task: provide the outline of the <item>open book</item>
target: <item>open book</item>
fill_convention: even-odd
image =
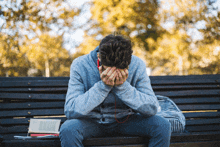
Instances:
[[[35,139],[52,138],[57,138],[59,135],[59,128],[61,120],[59,119],[30,119],[29,129],[28,134],[31,136],[14,136],[15,139],[24,139],[22,140],[29,139]]]

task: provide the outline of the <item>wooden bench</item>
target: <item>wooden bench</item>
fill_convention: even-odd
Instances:
[[[52,77],[48,78],[44,77],[12,77],[6,78],[0,77],[0,133],[3,137],[3,140],[0,146],[9,147],[17,146],[18,147],[42,147],[46,146],[61,147],[59,139],[25,141],[21,140],[15,140],[13,136],[18,135],[24,136],[27,135],[29,122],[29,118],[58,118],[62,120],[62,124],[66,119],[64,112],[64,105],[66,92],[67,92],[69,77]],[[171,144],[172,147],[178,147],[182,146],[187,147],[215,147],[220,146],[220,86],[220,75],[193,75],[189,76],[152,76],[150,77],[152,85],[156,95],[161,95],[170,97],[178,106],[183,112],[186,118],[186,129],[184,133],[172,133]],[[144,147],[146,142],[148,142],[141,137],[135,136],[116,136],[114,137],[92,138],[84,140],[84,145],[87,146],[129,146]]]

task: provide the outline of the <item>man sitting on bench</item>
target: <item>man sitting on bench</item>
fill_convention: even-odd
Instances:
[[[87,138],[109,136],[113,137],[116,134],[135,136],[142,136],[150,139],[149,142],[149,147],[168,147],[170,143],[171,131],[171,125],[168,120],[156,114],[159,109],[159,102],[152,89],[149,78],[146,72],[146,67],[144,62],[136,56],[132,55],[133,52],[130,40],[120,36],[108,35],[101,41],[100,45],[88,54],[77,58],[72,63],[70,71],[70,78],[65,103],[64,110],[67,120],[62,125],[60,129],[60,138],[62,147],[82,147],[83,145],[82,141]]]

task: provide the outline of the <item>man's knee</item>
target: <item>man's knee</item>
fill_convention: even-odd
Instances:
[[[160,116],[154,115],[156,116],[152,116],[150,122],[151,120],[152,129],[156,131],[161,135],[169,137],[171,134],[171,125],[169,121],[167,119]]]
[[[81,124],[80,120],[76,119],[72,119],[70,120],[66,120],[61,126],[60,130],[60,134],[64,134],[62,133],[67,134],[69,134],[71,132],[77,132],[82,129],[80,129]]]

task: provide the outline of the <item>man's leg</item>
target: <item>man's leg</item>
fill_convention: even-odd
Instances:
[[[88,119],[69,119],[71,120],[66,120],[62,125],[60,129],[60,135],[61,146],[64,147],[83,147],[82,141],[87,138],[94,137],[98,137],[103,135],[104,133],[104,132],[101,128],[100,130],[100,125]]]
[[[167,120],[164,118],[156,115],[147,118],[140,115],[132,115],[130,119],[124,123],[118,124],[118,125],[116,129],[120,134],[129,135],[147,136],[150,137],[149,143],[149,147],[169,147],[170,143],[171,131],[171,125],[168,120]]]

